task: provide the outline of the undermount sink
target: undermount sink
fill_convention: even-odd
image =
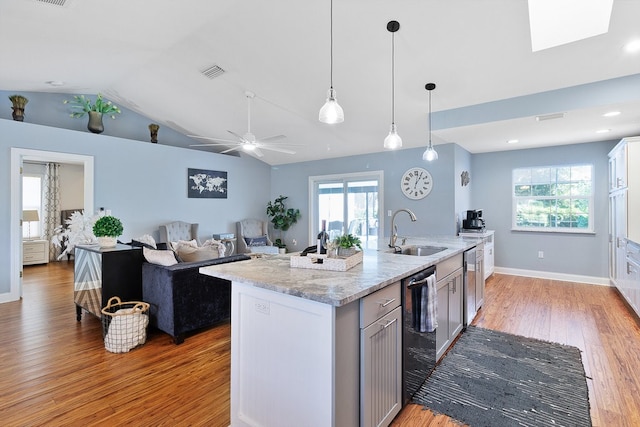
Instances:
[[[433,255],[440,252],[447,250],[449,248],[443,247],[432,246],[416,245],[412,245],[410,246],[402,246],[397,248],[393,250],[394,253],[399,254],[415,256],[426,256]],[[397,250],[400,249],[400,251]]]

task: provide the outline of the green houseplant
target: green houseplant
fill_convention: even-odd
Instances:
[[[354,235],[350,234],[346,234],[335,238],[334,243],[338,249],[338,256],[349,256],[353,255],[356,251],[356,247],[362,250],[361,242],[360,238]]]
[[[267,207],[266,212],[273,226],[274,230],[279,230],[280,237],[274,241],[274,245],[281,249],[285,249],[286,247],[282,234],[300,219],[301,215],[299,209],[287,208],[285,205],[285,201],[288,197],[281,195],[273,201],[269,201]]]
[[[99,92],[94,103],[90,98],[80,95],[74,96],[72,100],[64,100],[63,104],[70,104],[71,111],[70,116],[74,118],[78,118],[83,117],[86,113],[89,117],[88,128],[92,133],[102,133],[104,130],[102,119],[103,114],[110,115],[112,119],[115,119],[115,114],[120,114],[121,110],[110,101],[105,101]]]
[[[114,216],[106,215],[98,218],[93,226],[93,234],[96,236],[101,247],[115,247],[117,242],[116,238],[122,234],[123,230],[123,226],[120,220]]]

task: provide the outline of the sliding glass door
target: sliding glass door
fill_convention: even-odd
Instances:
[[[310,177],[310,182],[312,198],[310,211],[313,215],[310,232],[311,242],[315,242],[316,237],[322,226],[322,220],[326,221],[327,231],[331,239],[343,234],[352,234],[359,237],[364,244],[373,247],[377,245],[378,236],[382,235],[380,214],[383,210],[381,204],[383,199],[381,194],[383,174],[379,171],[365,174],[352,174]]]

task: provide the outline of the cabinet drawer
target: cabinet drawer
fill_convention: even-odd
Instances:
[[[36,242],[38,243],[27,243],[23,244],[23,253],[26,254],[36,253],[43,254],[45,251],[45,244],[40,242]]]
[[[438,282],[443,279],[447,276],[463,266],[463,257],[462,252],[445,260],[437,264],[436,265],[436,276]]]
[[[398,281],[361,299],[360,314],[360,327],[364,328],[393,310],[401,304],[401,283]]]
[[[35,261],[42,261],[44,255],[41,253],[38,254],[37,252],[36,254],[30,253],[31,254],[26,253],[24,254],[23,255],[23,260],[24,262]]]

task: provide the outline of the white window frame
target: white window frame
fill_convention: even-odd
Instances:
[[[512,204],[512,231],[538,232],[559,233],[588,234],[594,234],[595,230],[594,226],[595,222],[595,169],[593,164],[587,163],[579,163],[577,164],[543,166],[536,166],[516,168],[512,169],[512,182],[511,186]],[[516,171],[540,169],[549,169],[573,167],[578,167],[580,166],[589,166],[591,169],[591,192],[589,196],[579,197],[588,199],[589,207],[589,214],[588,227],[583,228],[547,226],[543,227],[525,227],[517,225],[517,205],[519,200],[527,199],[540,200],[559,200],[575,198],[575,196],[516,196],[515,192],[516,182]],[[557,182],[549,180],[550,184]],[[570,184],[575,181],[569,181]]]
[[[378,241],[384,236],[384,223],[383,219],[384,205],[384,171],[379,170],[375,171],[371,171],[351,173],[314,176],[310,176],[308,182],[309,208],[310,217],[308,234],[309,238],[309,242],[315,242],[318,234],[317,225],[320,220],[318,216],[318,207],[317,203],[318,199],[318,195],[316,189],[318,183],[333,182],[343,180],[347,181],[364,180],[377,180],[379,185],[378,192],[378,209],[380,217],[378,228]]]

